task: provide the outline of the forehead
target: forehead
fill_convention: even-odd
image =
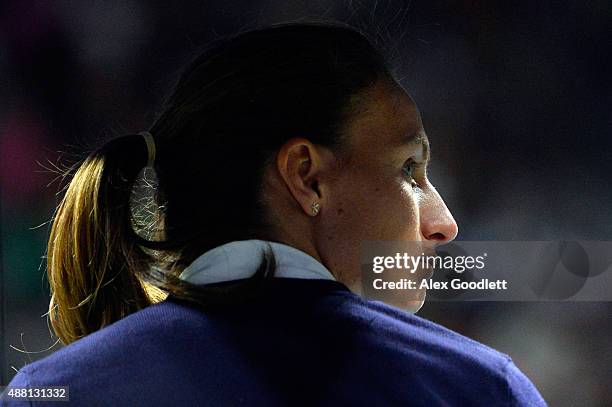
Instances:
[[[362,93],[357,100],[359,107],[357,112],[352,118],[347,127],[349,138],[349,144],[352,150],[358,150],[379,151],[387,149],[393,149],[406,144],[411,141],[419,142],[424,135],[420,114],[416,105],[404,89],[397,84],[381,80]]]

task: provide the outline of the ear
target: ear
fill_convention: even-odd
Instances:
[[[316,216],[321,208],[321,203],[323,198],[320,183],[321,176],[326,165],[325,161],[329,159],[326,154],[323,147],[314,145],[306,139],[302,138],[292,138],[285,143],[280,149],[277,155],[276,162],[277,168],[288,189],[295,200],[305,213],[310,216]]]

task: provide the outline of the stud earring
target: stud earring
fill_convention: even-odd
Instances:
[[[319,213],[320,209],[320,204],[317,202],[313,202],[311,205],[311,212],[313,216],[315,216]]]

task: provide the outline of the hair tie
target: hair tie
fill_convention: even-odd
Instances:
[[[148,154],[147,168],[148,167],[153,167],[154,165],[155,158],[156,152],[155,143],[153,137],[151,133],[147,131],[144,131],[137,133],[143,137],[146,143]]]

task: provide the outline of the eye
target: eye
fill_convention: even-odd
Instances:
[[[402,172],[405,178],[410,182],[413,187],[419,187],[419,185],[414,178],[414,171],[418,164],[411,159],[407,161],[406,162],[402,168]]]

